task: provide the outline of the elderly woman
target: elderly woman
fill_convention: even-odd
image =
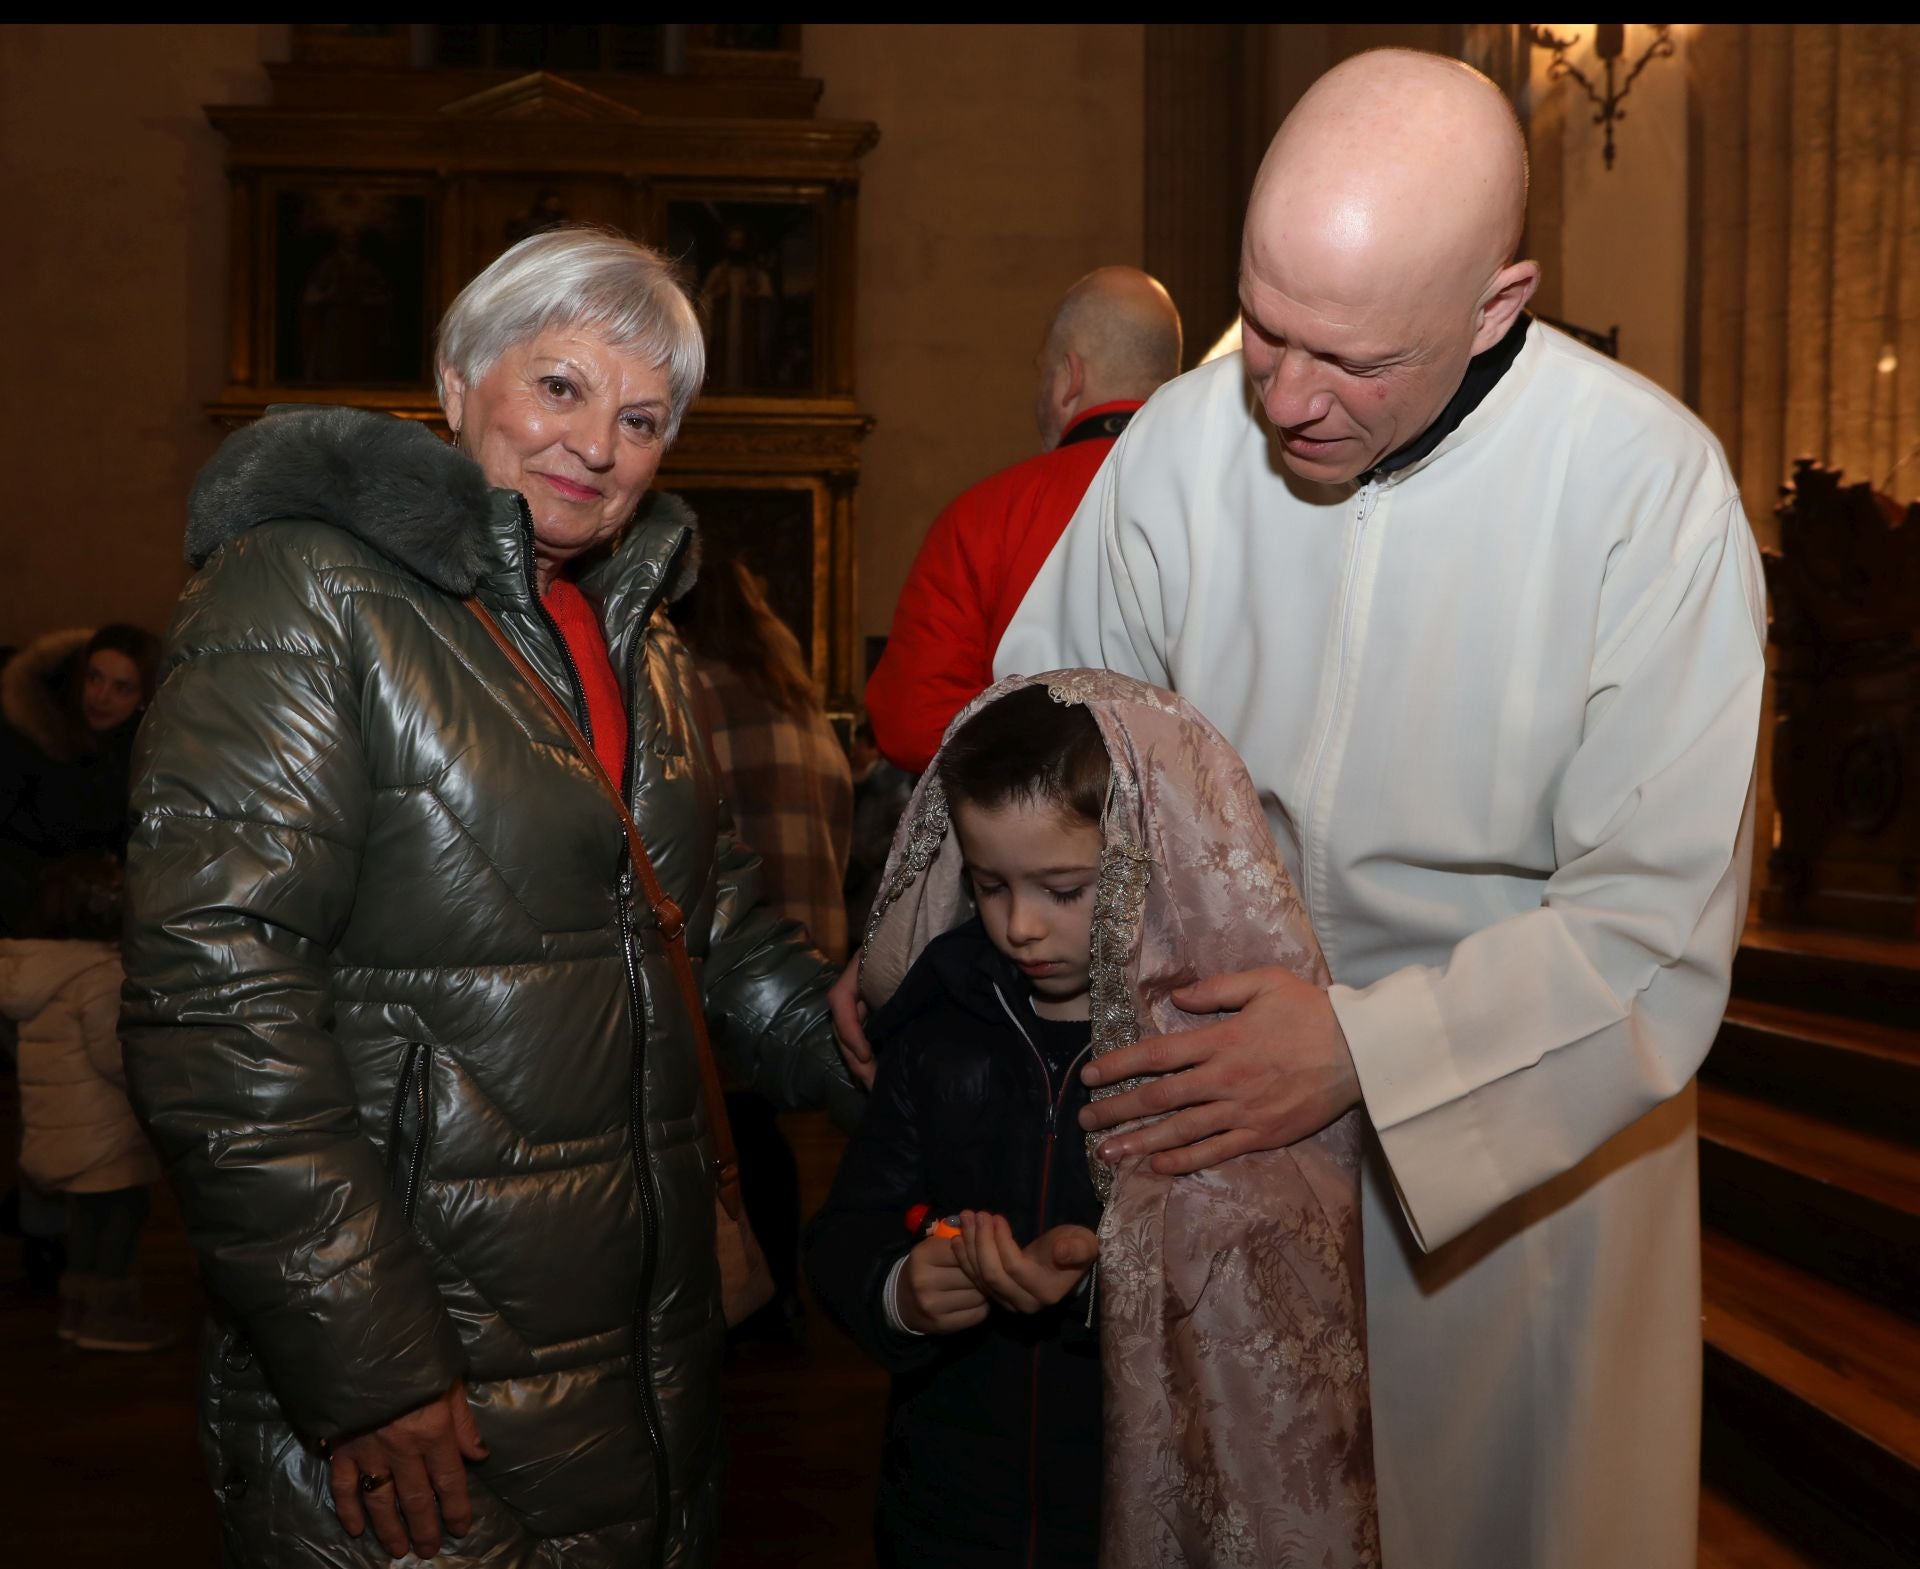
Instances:
[[[720,1345],[711,1145],[690,1016],[662,935],[636,891],[623,824],[588,761],[463,599],[472,595],[567,710],[623,793],[666,892],[681,909],[711,1028],[732,1072],[787,1106],[826,1103],[844,1122],[858,1113],[825,1017],[829,968],[763,901],[757,860],[733,837],[690,704],[694,675],[660,608],[693,579],[693,519],[649,486],[703,375],[695,312],[659,255],[618,237],[575,229],[523,240],[468,286],[442,321],[437,365],[452,449],[418,425],[347,408],[280,412],[231,437],[196,485],[187,551],[201,569],[183,595],[142,746],[130,867],[126,1055],[134,1096],[177,1186],[213,1308],[203,1363],[203,1438],[230,1564],[374,1564],[408,1553],[492,1566],[702,1565],[712,1556],[717,1506]]]

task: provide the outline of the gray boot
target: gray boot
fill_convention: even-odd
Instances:
[[[74,1341],[80,1325],[90,1314],[93,1294],[98,1282],[98,1277],[69,1271],[62,1274],[58,1283],[60,1310],[56,1333],[62,1341]]]
[[[103,1278],[96,1281],[91,1296],[91,1310],[82,1319],[72,1340],[77,1347],[88,1350],[122,1352],[144,1352],[162,1349],[175,1338],[162,1321],[142,1311],[138,1284],[132,1279]]]

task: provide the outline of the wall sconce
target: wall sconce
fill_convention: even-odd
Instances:
[[[1549,82],[1569,77],[1583,89],[1596,110],[1592,122],[1604,128],[1603,156],[1606,168],[1611,171],[1615,155],[1613,124],[1626,116],[1621,105],[1635,80],[1653,59],[1673,56],[1677,51],[1670,24],[1651,24],[1655,37],[1616,87],[1616,72],[1625,52],[1626,24],[1594,24],[1594,52],[1605,67],[1604,93],[1566,56],[1581,41],[1578,34],[1562,39],[1540,24],[1527,24],[1528,39],[1536,47],[1551,51],[1553,57],[1547,72]]]

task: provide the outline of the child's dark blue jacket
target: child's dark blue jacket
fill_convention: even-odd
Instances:
[[[863,1347],[894,1374],[877,1524],[882,1563],[941,1569],[980,1565],[1091,1569],[1096,1557],[1100,1483],[1100,1374],[1084,1295],[1034,1316],[994,1308],[983,1325],[957,1334],[911,1337],[889,1327],[880,1298],[888,1273],[914,1243],[904,1217],[917,1204],[942,1217],[966,1208],[1004,1213],[1022,1245],[1057,1223],[1097,1226],[1099,1213],[1077,1114],[1088,1098],[1078,1074],[1086,1059],[1086,1030],[1035,1019],[1021,971],[994,949],[977,919],[930,943],[892,1000],[868,1025],[879,1068],[869,1105],[808,1238],[808,1274],[817,1297]]]

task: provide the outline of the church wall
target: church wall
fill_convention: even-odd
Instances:
[[[1610,171],[1603,162],[1603,130],[1592,123],[1592,107],[1575,81],[1548,82],[1549,51],[1532,49],[1530,81],[1535,197],[1529,249],[1544,266],[1539,306],[1549,314],[1599,331],[1620,327],[1620,359],[1678,397],[1684,394],[1688,241],[1688,129],[1687,27],[1677,26],[1677,56],[1652,61],[1633,84],[1615,131],[1616,161]],[[1590,24],[1555,24],[1553,32],[1582,37],[1569,59],[1598,81],[1605,73],[1592,56]],[[1628,26],[1626,66],[1638,59],[1652,37],[1650,27]]]
[[[1680,398],[1689,392],[1687,353],[1689,298],[1690,160],[1698,155],[1688,52],[1691,25],[1675,25],[1676,56],[1650,62],[1625,99],[1626,117],[1615,124],[1616,160],[1610,171],[1603,162],[1603,134],[1576,83],[1547,81],[1548,51],[1532,50],[1530,143],[1535,166],[1529,249],[1544,265],[1539,308],[1564,319],[1601,330],[1620,326],[1620,359]],[[1750,876],[1750,896],[1757,902],[1775,832],[1775,804],[1771,762],[1774,696],[1770,677],[1764,694],[1756,761],[1756,832]],[[1584,69],[1593,69],[1590,25],[1559,25],[1553,31],[1586,35],[1570,58]],[[1651,35],[1646,26],[1628,26],[1626,64],[1638,59]],[[1772,540],[1775,522],[1748,497],[1750,520],[1762,541]]]
[[[285,55],[284,26],[87,27],[13,27],[0,62],[0,132],[8,206],[29,227],[59,219],[60,242],[0,249],[16,374],[0,393],[9,431],[32,459],[16,466],[13,525],[34,571],[0,576],[0,642],[16,642],[48,627],[116,617],[161,623],[184,575],[176,560],[186,487],[219,438],[199,407],[224,384],[226,215],[220,143],[200,112],[205,103],[266,101],[263,59]],[[866,447],[860,506],[861,626],[884,633],[896,592],[928,523],[953,493],[1032,450],[1030,358],[1046,315],[1064,286],[1092,265],[1144,259],[1145,30],[1132,25],[882,27],[837,23],[806,28],[804,70],[824,80],[822,115],[876,120],[882,140],[866,162],[860,236],[859,401],[879,418]],[[1551,116],[1557,223],[1538,249],[1549,273],[1542,304],[1584,325],[1621,325],[1623,359],[1677,393],[1684,382],[1687,134],[1684,39],[1680,59],[1654,62],[1634,85],[1611,173],[1571,83],[1546,84],[1544,53],[1534,52],[1534,112]],[[1443,40],[1321,37],[1314,29],[1276,29],[1269,93],[1276,113],[1320,67],[1364,44]]]
[[[205,122],[203,104],[268,101],[263,60],[286,57],[285,26],[34,26],[13,27],[0,57],[0,189],[28,228],[58,223],[59,242],[0,247],[0,281],[14,366],[0,408],[19,451],[9,529],[33,570],[0,575],[0,643],[18,642],[52,627],[125,618],[162,626],[185,574],[178,557],[187,488],[220,437],[201,409],[223,387],[226,343],[226,189],[219,138]],[[875,119],[883,130],[862,190],[858,383],[861,406],[878,413],[861,484],[862,623],[884,633],[896,593],[927,524],[957,490],[1033,450],[1031,360],[1047,313],[1068,283],[1096,264],[1142,260],[1142,30],[1139,26],[815,26],[804,31],[804,70],[825,79],[822,116]]]
[[[925,531],[946,501],[980,478],[1035,451],[1032,359],[1053,304],[1076,278],[1097,265],[1142,261],[1143,31],[1139,25],[807,25],[803,35],[803,70],[825,81],[822,116],[874,120],[881,139],[862,167],[857,398],[879,421],[865,446],[859,505],[860,621],[868,635],[886,632],[895,598]]]
[[[9,571],[0,572],[0,642],[17,643],[52,628],[124,619],[162,627],[185,574],[179,563],[186,489],[219,437],[200,407],[222,387],[226,344],[226,193],[221,144],[202,113],[204,103],[265,101],[268,89],[261,62],[285,54],[285,26],[95,26],[15,24],[0,51],[0,201],[16,226],[0,253],[9,374],[0,380],[0,421],[14,455],[6,504]]]

